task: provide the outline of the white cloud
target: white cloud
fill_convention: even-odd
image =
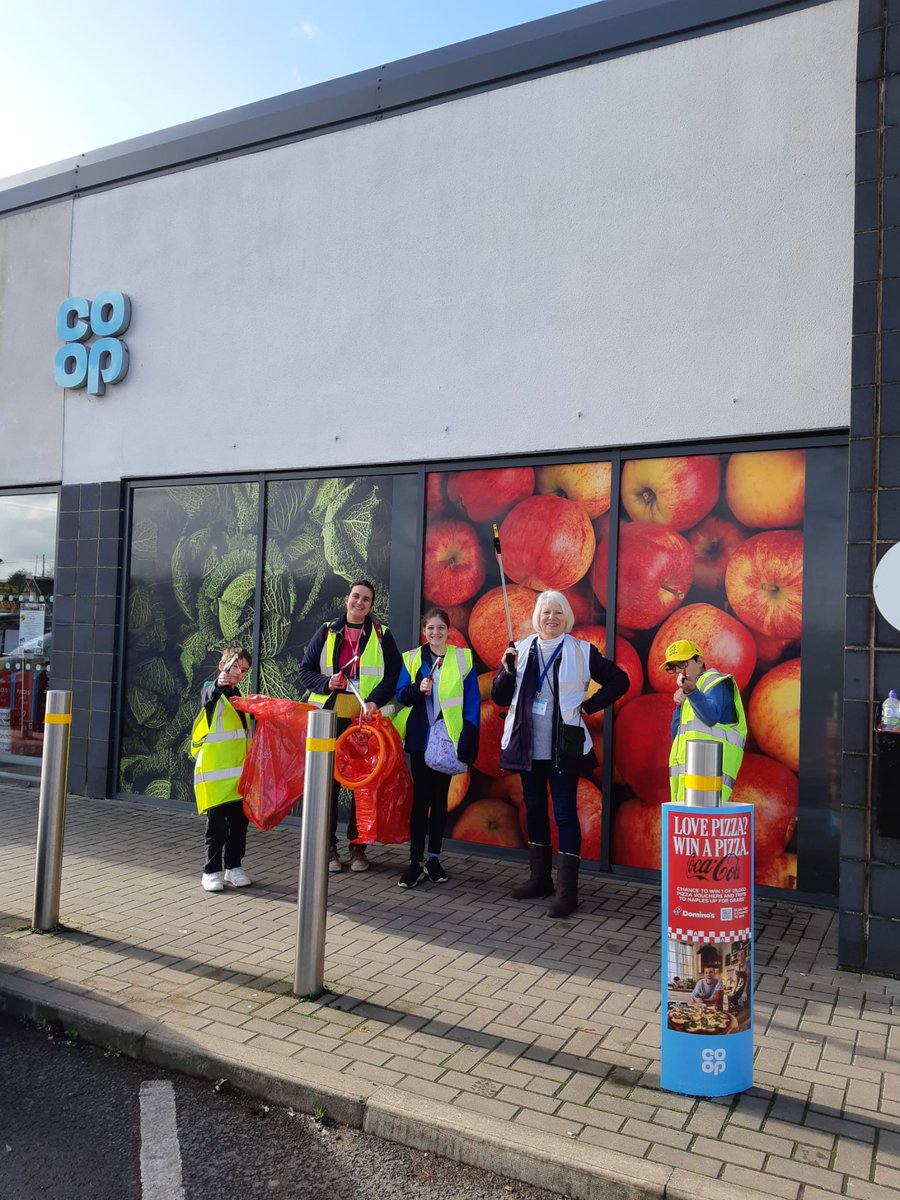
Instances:
[[[290,33],[291,37],[299,39],[301,38],[310,41],[316,40],[322,32],[321,28],[308,21],[302,21],[291,28]]]

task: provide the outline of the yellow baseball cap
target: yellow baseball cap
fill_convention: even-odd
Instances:
[[[682,639],[671,643],[666,649],[664,662],[660,665],[664,667],[667,663],[676,662],[686,662],[696,656],[702,656],[701,648],[689,640]]]

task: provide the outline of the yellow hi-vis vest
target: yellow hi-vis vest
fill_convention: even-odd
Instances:
[[[384,677],[384,658],[380,635],[387,631],[387,626],[376,627],[374,622],[371,631],[360,656],[357,684],[363,699],[367,698]],[[333,629],[329,628],[320,657],[319,667],[321,674],[329,676],[337,672],[338,667],[335,661],[337,634]],[[339,693],[328,692],[324,693],[311,693],[307,699],[309,703],[321,708],[330,707],[329,703]],[[392,701],[380,708],[380,713],[391,718],[396,706]]]
[[[440,703],[440,715],[444,718],[446,729],[453,743],[457,746],[463,727],[464,679],[473,668],[473,658],[470,650],[448,644],[444,661],[438,676],[438,696]],[[408,670],[411,682],[415,682],[422,660],[423,646],[403,653],[403,660]],[[411,707],[400,707],[392,720],[401,737],[405,737]]]
[[[704,694],[723,681],[730,681],[738,720],[736,724],[718,724],[710,727],[700,720],[690,702],[690,697],[686,697],[681,707],[680,722],[673,739],[669,760],[671,802],[684,803],[687,745],[688,740],[718,741],[722,743],[723,755],[722,799],[725,803],[732,793],[743,756],[747,730],[747,722],[739,690],[733,677],[708,668],[696,681],[696,688]]]
[[[213,711],[212,722],[208,720],[205,706],[194,721],[192,730],[191,753],[196,759],[194,777],[195,796],[198,809],[201,813],[215,806],[241,799],[238,786],[250,742],[250,732],[226,697],[220,696]]]

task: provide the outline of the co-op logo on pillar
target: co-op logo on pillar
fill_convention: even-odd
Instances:
[[[54,380],[60,387],[74,389],[85,387],[90,395],[104,395],[106,385],[120,382],[127,374],[129,363],[128,349],[121,336],[128,328],[131,317],[131,301],[124,293],[110,290],[99,293],[92,301],[80,296],[69,297],[59,305],[56,322],[57,334],[65,344],[57,350],[54,366]]]

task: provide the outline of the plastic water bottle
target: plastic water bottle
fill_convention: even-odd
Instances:
[[[900,728],[900,700],[895,689],[891,689],[887,698],[883,701],[882,708],[881,724],[883,728],[892,729],[896,729]]]

